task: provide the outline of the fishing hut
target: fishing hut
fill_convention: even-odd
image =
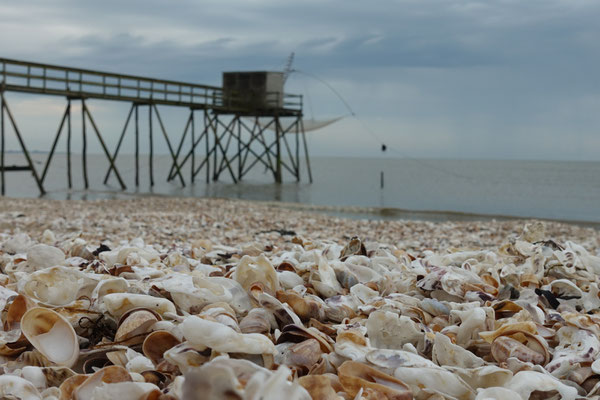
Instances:
[[[45,193],[44,184],[61,136],[66,133],[65,143],[67,182],[69,189],[73,186],[71,157],[73,152],[71,141],[73,135],[80,134],[82,139],[81,158],[81,171],[85,188],[89,188],[87,157],[89,135],[97,140],[109,165],[103,180],[105,185],[113,176],[124,191],[127,186],[115,163],[129,127],[133,125],[134,139],[135,187],[140,185],[140,135],[148,134],[148,169],[150,185],[154,185],[155,130],[170,154],[171,165],[166,180],[178,180],[184,187],[188,181],[193,183],[199,174],[204,173],[206,181],[217,181],[225,173],[236,184],[254,167],[261,166],[272,173],[274,182],[281,183],[286,170],[297,182],[301,179],[301,152],[305,156],[307,176],[312,181],[306,138],[302,117],[302,96],[284,93],[284,72],[224,72],[221,87],[52,65],[0,58],[0,175],[1,193],[5,194],[5,172],[30,171],[41,195]],[[26,132],[22,132],[7,100],[6,94],[11,92],[58,96],[65,98],[64,110],[57,131],[46,133],[54,137],[41,171],[36,169],[25,140]],[[129,109],[121,131],[101,131],[87,103],[91,99],[118,102]],[[164,125],[161,112],[165,107],[176,107],[188,109],[184,131],[178,136]],[[25,165],[5,165],[5,138],[9,131],[14,132],[26,161]],[[71,122],[73,102],[81,103],[81,127],[76,129]],[[140,117],[148,118],[146,133],[140,130]],[[111,150],[108,140],[116,142]]]

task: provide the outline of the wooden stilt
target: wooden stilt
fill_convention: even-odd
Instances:
[[[311,170],[309,157],[307,144],[305,134],[304,125],[302,120],[300,121],[301,125],[301,132],[302,136],[305,155],[307,167],[308,174],[309,178],[309,182],[312,183],[313,181]]]
[[[27,149],[17,125],[15,120],[5,99],[3,92],[0,92],[2,106],[8,116],[14,131],[16,135],[25,156],[28,163],[29,168],[35,180],[41,195],[43,195],[46,193],[43,187],[43,185],[37,173],[32,159]]]
[[[194,118],[195,114],[193,108],[191,111],[191,141],[192,147],[191,152],[192,150],[191,161],[191,180],[192,184],[193,184],[195,176],[194,172],[195,170],[195,123]]]
[[[279,117],[276,116],[275,118],[276,150],[276,166],[275,183],[282,183],[281,158],[280,129]]]
[[[87,145],[86,128],[85,109],[84,100],[82,97],[81,101],[82,115],[82,164],[83,172],[84,184],[85,190],[89,188],[87,169]]]
[[[67,151],[66,149],[67,155],[67,172],[68,186],[70,190],[72,187],[71,156],[71,138],[72,134],[71,115],[71,100],[72,99],[68,98],[68,103],[67,108],[68,112],[67,119],[68,119],[67,124]]]
[[[167,133],[163,123],[158,109],[155,104],[154,107],[158,122],[164,137],[167,143],[168,148],[174,164],[176,169],[176,172],[180,179],[182,185],[185,186],[185,182],[179,165],[177,163],[177,158],[174,152]]]
[[[84,118],[86,113],[99,141],[104,152],[120,184],[122,189],[125,190],[126,186],[121,177],[114,163],[113,157],[111,156],[109,151],[94,120],[89,110],[83,101],[84,114]]]
[[[204,118],[204,129],[206,133],[205,144],[205,150],[206,172],[206,182],[208,183],[210,180],[210,168],[209,155],[210,157],[209,150],[209,140],[210,136],[207,129],[208,111],[205,110],[203,120]]]
[[[54,140],[43,171],[41,178],[42,184],[45,179],[47,173],[53,156],[64,125],[68,114],[68,105],[64,113],[62,118]]]
[[[296,181],[299,182],[300,180],[300,160],[299,147],[300,149],[299,140],[299,124],[301,116],[296,119],[295,126],[295,147],[296,169]]]
[[[179,158],[185,139],[186,136],[190,125],[192,117],[192,111],[191,111],[185,126],[183,134],[178,147],[177,151],[175,155],[175,160],[174,160],[170,170],[169,173],[167,181],[169,181],[173,179],[175,175],[174,173],[175,171],[175,167]],[[184,163],[181,163],[180,166],[183,166]]]
[[[128,125],[134,110],[135,106],[133,103],[130,109],[123,129],[118,141],[117,145],[113,154],[113,159],[115,162],[124,138]],[[107,184],[110,175],[112,171],[112,166],[109,166],[109,168],[105,176],[104,180],[104,184]]]
[[[139,105],[135,103],[135,186],[139,188]]]
[[[150,149],[149,156],[149,165],[150,185],[151,187],[154,186],[153,164],[153,141],[152,120],[152,108],[149,104],[148,109],[149,107],[149,145]]]
[[[1,191],[1,195],[4,196],[5,194],[5,177],[4,170],[5,164],[4,160],[5,154],[5,131],[4,126],[5,128],[4,121],[4,97],[2,91],[2,95],[0,99],[0,169]]]

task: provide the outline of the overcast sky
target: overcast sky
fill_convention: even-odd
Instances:
[[[290,52],[296,52],[294,68],[315,75],[336,89],[361,119],[348,118],[308,136],[312,154],[380,156],[379,139],[393,149],[386,156],[443,158],[545,159],[600,160],[600,1],[590,0],[512,0],[493,1],[441,0],[357,1],[344,0],[278,1],[105,0],[101,1],[30,0],[17,2],[0,0],[0,56],[27,60],[216,85],[220,85],[221,70],[281,70]],[[49,136],[44,129],[55,132],[64,100],[9,94],[8,98],[27,131],[42,149]],[[326,85],[306,75],[296,74],[291,77],[285,90],[305,95],[306,115],[319,119],[348,114],[346,106]],[[94,102],[100,125],[110,129],[123,123],[127,109]],[[173,111],[169,116],[173,127],[183,126],[184,118]]]

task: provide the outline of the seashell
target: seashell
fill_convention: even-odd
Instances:
[[[232,278],[238,282],[245,290],[249,290],[250,286],[256,282],[264,283],[267,294],[268,293],[274,295],[276,291],[280,289],[280,287],[277,273],[275,269],[268,259],[262,254],[257,257],[243,256],[236,268]]]
[[[426,398],[433,393],[438,393],[444,396],[448,396],[461,399],[473,399],[475,396],[473,389],[468,385],[459,377],[451,372],[441,368],[415,368],[399,367],[394,372],[394,376],[402,381],[411,388],[416,399]]]
[[[304,280],[297,273],[290,271],[278,271],[278,280],[282,288],[287,290],[304,284]]]
[[[160,363],[163,359],[164,353],[171,348],[180,344],[180,340],[171,333],[166,331],[156,331],[149,334],[144,340],[142,348],[143,353],[147,357],[156,365]]]
[[[35,307],[28,310],[23,316],[21,322],[21,328],[23,333],[32,345],[49,360],[56,364],[69,367],[73,365],[79,356],[79,345],[77,337],[73,328],[66,319],[59,314],[49,309],[39,307]]]
[[[298,378],[298,383],[307,390],[313,400],[341,400],[342,398],[336,394],[344,389],[335,375],[327,374],[329,375],[309,375]]]
[[[482,388],[477,390],[477,395],[474,400],[512,400],[519,399],[520,397],[519,393],[507,388],[499,387],[493,387],[489,388]]]
[[[423,336],[419,325],[404,315],[398,317],[398,314],[386,311],[375,311],[370,314],[367,320],[366,324],[368,336],[373,347],[383,349],[401,349],[404,344],[410,343],[416,346]]]
[[[351,238],[350,242],[341,250],[339,257],[341,261],[345,261],[349,257],[352,255],[367,255],[366,250],[364,245],[359,238],[355,236],[355,237]]]
[[[203,318],[210,319],[223,324],[239,332],[240,330],[236,316],[234,311],[227,303],[223,302],[218,302],[205,306],[202,310],[198,315]]]
[[[72,268],[60,266],[54,266],[47,268],[38,270],[24,279],[19,281],[18,286],[19,292],[31,298],[52,306],[63,306],[72,303],[81,297],[90,297],[94,288],[97,284],[97,280],[90,278],[89,275]]]
[[[299,343],[293,343],[285,342],[282,353],[275,357],[275,362],[278,364],[284,364],[290,366],[299,366],[309,369],[319,361],[322,353],[319,342],[314,339],[309,339]],[[282,344],[275,347],[279,350]]]
[[[242,394],[238,388],[239,384],[232,368],[218,365],[206,365],[186,372],[183,388],[183,395],[185,399],[193,400],[194,399],[202,400],[243,399]]]
[[[42,367],[41,371],[45,378],[45,385],[48,387],[58,387],[66,380],[75,375],[75,372],[69,368],[65,367]]]
[[[282,365],[276,371],[268,373],[263,371],[260,371],[254,374],[247,383],[244,392],[244,397],[251,399],[278,399],[282,398],[292,400],[311,400],[310,396],[304,388],[296,382],[290,382],[291,373],[290,369]]]
[[[453,367],[445,368],[457,375],[472,388],[484,388],[500,386],[505,386],[513,376],[513,373],[508,369],[502,368],[492,365],[488,365],[475,368],[463,368]]]
[[[491,351],[493,358],[499,363],[505,362],[509,357],[513,357],[525,362],[530,362],[534,364],[544,364],[547,362],[548,356],[539,353],[516,340],[507,336],[501,336],[496,338],[492,344]]]
[[[440,333],[436,333],[435,336],[431,357],[434,362],[441,366],[454,366],[464,368],[473,368],[482,366],[485,364],[484,360],[478,357],[471,352],[451,342],[450,338]]]
[[[132,380],[131,376],[124,367],[114,366],[108,366],[101,369],[96,372],[81,383],[72,391],[74,400],[90,400],[95,399],[95,389],[104,386],[105,384],[109,384],[121,382],[128,382]]]
[[[106,355],[103,356],[99,355],[97,357],[93,357],[88,359],[84,362],[82,366],[83,372],[87,374],[91,374],[104,367],[111,364],[111,362]]]
[[[325,314],[324,307],[324,303],[318,297],[309,295],[301,296],[291,289],[287,291],[277,291],[276,295],[277,299],[283,303],[287,303],[300,318],[301,320],[306,321],[312,318],[319,319],[323,319]]]
[[[260,333],[262,334],[270,332],[272,328],[277,328],[277,323],[273,314],[261,308],[254,308],[243,318],[239,325],[239,327],[242,333]]]
[[[131,345],[138,344],[143,342],[146,334],[154,324],[160,320],[160,316],[155,312],[148,309],[141,308],[137,309],[131,309],[122,316],[117,330],[115,336],[115,341],[125,344]]]
[[[180,371],[184,373],[189,370],[202,365],[208,361],[210,354],[206,355],[202,354],[197,350],[188,342],[184,342],[164,352],[163,356],[166,361],[178,367]]]
[[[41,368],[36,366],[24,366],[20,372],[20,376],[33,384],[39,391],[43,391],[46,387],[46,379],[43,372]]]
[[[280,335],[277,339],[277,344],[283,343],[285,342],[300,343],[308,339],[315,339],[319,344],[321,351],[325,353],[329,353],[333,351],[333,347],[334,343],[332,339],[315,328],[306,328],[300,325],[295,325],[291,324],[284,327]]]
[[[558,346],[554,349],[554,353],[552,359],[544,368],[554,376],[559,376],[564,375],[565,371],[560,367],[574,365],[577,363],[592,362],[600,355],[600,341],[594,333],[586,330],[576,328],[572,326],[564,326],[558,330],[557,335],[560,342]]]
[[[376,349],[368,352],[365,357],[367,361],[381,368],[394,369],[402,366],[405,367],[412,367],[417,368],[426,367],[437,368],[438,366],[433,362],[423,357],[418,354],[403,350]]]
[[[166,299],[141,294],[123,293],[111,293],[104,296],[103,302],[108,312],[116,318],[119,318],[128,311],[135,308],[146,308],[154,311],[161,315],[167,312],[176,314],[176,309],[173,303]]]
[[[33,384],[27,380],[17,376],[11,375],[0,375],[0,397],[8,399],[13,398],[24,400],[41,400],[42,398],[39,392]]]
[[[336,277],[335,271],[327,262],[323,257],[320,257],[317,268],[311,270],[308,281],[315,289],[319,295],[326,298],[334,296],[342,292],[342,288]]]
[[[93,400],[113,400],[115,399],[124,400],[157,399],[163,394],[156,385],[145,382],[119,382],[117,383],[111,383],[95,387],[92,393]]]
[[[371,350],[368,340],[361,332],[355,329],[351,329],[339,333],[336,338],[336,342],[334,347],[335,353],[348,359],[361,362],[365,362],[367,353]]]
[[[557,391],[563,400],[573,400],[579,397],[576,388],[566,385],[549,374],[533,371],[520,371],[505,385],[516,392],[524,399],[528,399],[534,391],[546,392]]]
[[[63,383],[59,386],[60,396],[60,400],[67,399],[73,399],[74,392],[81,384],[87,380],[90,375],[81,375],[77,374],[70,377],[63,381]]]
[[[434,316],[449,315],[450,311],[448,307],[438,300],[429,298],[425,298],[420,302],[419,306],[426,312]]]
[[[400,400],[413,398],[411,390],[405,383],[396,378],[364,364],[352,361],[345,361],[338,369],[338,374],[340,382],[345,391],[351,396],[355,396],[362,390],[364,395],[380,399],[391,399]]]
[[[128,281],[120,277],[104,279],[97,284],[92,293],[91,297],[95,302],[100,301],[105,295],[113,293],[126,293],[129,287]]]
[[[59,249],[55,247],[44,244],[37,244],[28,249],[27,254],[27,262],[29,266],[36,270],[37,270],[63,264],[66,255]]]
[[[2,250],[9,254],[23,253],[27,251],[31,247],[33,243],[30,238],[26,233],[19,233],[10,237],[5,241],[3,242],[2,246]]]
[[[298,316],[289,305],[282,303],[274,297],[265,292],[254,293],[258,302],[261,307],[271,312],[273,315],[281,328],[291,324],[302,325],[301,319]]]
[[[245,334],[239,333],[224,325],[194,316],[188,316],[183,322],[181,326],[185,338],[193,345],[198,346],[202,349],[208,347],[216,351],[229,353],[230,352],[252,354],[275,354],[275,346],[267,337],[259,334],[251,333]]]

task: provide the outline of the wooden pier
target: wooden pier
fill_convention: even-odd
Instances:
[[[243,90],[232,90],[227,88],[52,65],[0,58],[0,174],[1,194],[5,194],[5,172],[30,171],[41,194],[45,193],[44,182],[62,134],[66,131],[67,181],[69,189],[73,186],[71,157],[72,153],[71,141],[74,131],[71,121],[73,102],[81,102],[82,163],[81,168],[85,189],[89,187],[87,163],[88,136],[96,137],[109,164],[103,183],[114,177],[124,191],[127,187],[115,163],[130,124],[134,124],[135,142],[135,187],[140,185],[140,113],[147,113],[147,132],[149,143],[149,184],[154,186],[154,129],[163,139],[172,161],[167,180],[178,180],[182,186],[187,185],[183,167],[189,168],[189,182],[193,184],[199,173],[204,172],[206,181],[217,181],[223,173],[228,174],[234,183],[240,181],[254,167],[260,165],[270,170],[276,183],[281,183],[286,170],[296,182],[301,180],[301,152],[304,156],[308,178],[312,183],[312,177],[302,117],[302,96],[286,94],[281,90],[263,93],[260,103]],[[36,169],[14,115],[5,96],[9,92],[28,93],[34,95],[50,95],[64,97],[67,102],[41,174]],[[129,110],[121,132],[101,132],[87,104],[88,99],[95,99],[125,103]],[[159,107],[182,107],[189,110],[185,128],[179,139],[169,132],[162,119]],[[10,127],[15,134],[28,164],[20,166],[5,166],[5,136]],[[104,138],[116,140],[116,147],[111,152]],[[243,75],[256,73],[236,73]]]

